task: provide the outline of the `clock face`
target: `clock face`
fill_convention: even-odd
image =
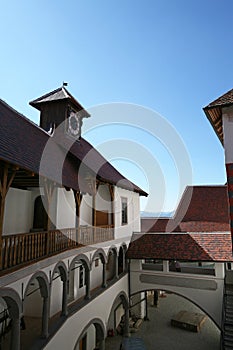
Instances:
[[[81,122],[80,118],[78,114],[79,113],[72,110],[71,111],[68,120],[68,133],[73,136],[78,137],[82,136],[81,135]]]

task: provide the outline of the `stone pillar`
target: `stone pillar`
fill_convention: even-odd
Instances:
[[[66,280],[63,281],[63,286],[62,301],[62,310],[61,315],[63,316],[67,316],[67,300],[68,296],[67,298],[68,288],[68,281]]]
[[[105,339],[104,339],[100,341],[99,344],[99,350],[105,350]]]
[[[43,297],[43,303],[42,320],[42,330],[41,335],[43,338],[47,338],[49,334],[48,331],[49,312],[49,299],[46,295],[46,297]]]
[[[106,264],[107,263],[103,262],[103,273],[102,277],[103,275],[102,280],[102,287],[105,288],[107,287],[106,272]]]
[[[123,336],[128,337],[130,337],[129,326],[129,307],[128,304],[125,308],[125,319],[124,332]]]
[[[115,278],[118,279],[119,278],[118,269],[118,258],[117,253],[114,253],[115,257]]]
[[[169,261],[167,260],[163,260],[163,272],[167,272],[165,273],[169,272]]]
[[[91,298],[90,289],[90,277],[91,271],[89,269],[85,269],[85,276],[86,288],[86,292],[85,299],[89,300]]]
[[[11,339],[10,350],[20,350],[20,321],[19,317],[12,319],[12,324]]]

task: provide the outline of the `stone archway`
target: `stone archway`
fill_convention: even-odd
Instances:
[[[162,347],[167,349],[171,348],[171,344],[175,344],[179,338],[180,348],[185,349],[189,348],[192,342],[192,348],[203,350],[207,349],[216,350],[220,349],[220,342],[221,332],[214,320],[209,317],[206,312],[193,302],[187,298],[179,294],[164,290],[160,294],[158,302],[158,308],[153,305],[153,290],[140,291],[140,293],[148,293],[148,314],[149,322],[143,322],[141,326],[137,331],[137,336],[143,337],[145,343],[148,348],[153,348],[154,343],[158,348]],[[177,315],[184,311],[191,313],[187,316],[189,321],[188,324],[180,325],[181,327],[184,326],[184,330],[175,326],[171,326],[171,321],[176,319]],[[188,331],[191,322],[195,327],[195,323],[199,328],[198,332],[190,331]],[[201,314],[202,318],[198,320],[198,315]],[[198,325],[196,321],[200,322]],[[180,314],[178,318],[180,319]]]
[[[48,219],[48,215],[46,210],[44,206],[45,200],[42,199],[42,196],[37,196],[34,202],[34,207],[33,226],[33,230],[46,230],[47,228]]]
[[[79,349],[86,350],[84,345],[88,342],[91,348],[96,348],[97,346],[99,350],[104,350],[105,348],[105,344],[106,330],[103,321],[97,318],[94,318],[85,326],[80,335],[78,339],[74,348],[74,350],[81,350]]]
[[[90,277],[91,265],[89,260],[85,254],[78,254],[72,261],[70,265],[69,274],[69,289],[68,287],[69,302],[76,300],[81,298],[90,299]]]
[[[91,278],[91,289],[93,289],[99,287],[103,287],[103,288],[107,287],[106,269],[107,259],[106,255],[103,249],[101,248],[100,248],[96,250],[92,258],[91,267],[92,265],[92,272],[95,278]],[[102,268],[101,266],[102,263]]]
[[[2,288],[0,291],[0,298],[1,302],[0,303],[3,307],[4,311],[1,310],[1,327],[1,331],[5,333],[5,335],[1,334],[0,348],[8,350],[20,350],[20,323],[22,311],[22,303],[19,296],[17,292],[10,288]],[[5,329],[2,322],[5,322]]]
[[[52,275],[51,282],[50,304],[50,317],[59,312],[61,312],[61,316],[66,316],[67,314],[67,309],[68,287],[68,274],[66,266],[63,261],[59,261],[54,268]]]
[[[107,330],[111,332],[113,329],[114,333],[119,326],[121,323],[121,327],[122,335],[127,336],[129,336],[129,303],[128,298],[125,292],[121,291],[115,298],[112,304],[111,310],[109,314],[107,325]]]
[[[118,259],[117,248],[114,246],[113,246],[109,248],[107,258],[107,263],[106,267],[107,273],[107,281],[110,281],[116,278],[118,278]]]
[[[30,348],[35,340],[40,337],[45,338],[49,337],[48,336],[49,306],[50,300],[50,290],[48,278],[44,272],[40,271],[34,274],[30,279],[25,289],[23,303],[23,311],[25,322],[25,326],[26,328],[24,332],[21,332],[22,336],[22,343],[24,348]]]

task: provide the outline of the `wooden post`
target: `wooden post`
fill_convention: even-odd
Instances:
[[[79,192],[73,189],[74,199],[75,197],[76,211],[76,243],[78,246],[80,238],[79,232],[80,230],[80,209],[82,198],[82,194]]]
[[[54,188],[55,188],[53,183],[50,181],[46,179],[44,179],[44,189],[46,201],[47,207],[48,220],[47,223],[47,228],[46,247],[46,255],[49,255],[50,251],[50,231],[52,228],[52,221],[50,217],[51,202],[53,194]]]
[[[111,222],[113,228],[114,226],[114,220],[115,222],[114,217],[114,186],[110,184],[109,185],[109,191],[111,199]]]
[[[92,199],[92,213],[93,213],[92,217],[93,235],[93,243],[95,243],[96,239],[96,226],[97,222],[96,217],[96,195],[98,191],[99,183],[94,179],[92,182],[92,190],[93,194]]]
[[[4,268],[3,267],[2,256],[2,244],[3,224],[4,218],[5,202],[7,193],[11,185],[16,173],[17,169],[16,167],[14,168],[12,173],[10,177],[8,179],[9,171],[9,164],[5,163],[6,162],[1,162],[0,165],[1,165],[0,174],[0,269]]]

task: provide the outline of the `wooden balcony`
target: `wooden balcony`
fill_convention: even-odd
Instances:
[[[10,268],[21,267],[35,261],[44,259],[46,257],[57,254],[66,250],[72,249],[82,245],[88,245],[102,242],[114,239],[114,228],[110,226],[100,227],[82,226],[78,229],[69,229],[55,230],[40,232],[27,233],[23,234],[5,235],[2,238],[2,262],[1,260],[2,271]]]

